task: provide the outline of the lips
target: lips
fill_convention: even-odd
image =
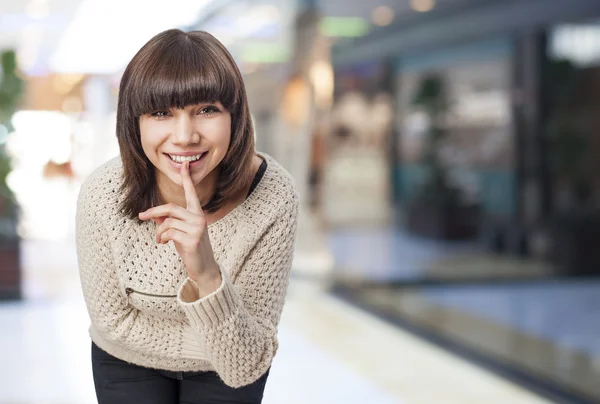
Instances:
[[[195,156],[200,155],[199,159],[193,161],[189,160],[180,160],[178,156],[184,156],[181,154],[171,155],[167,153],[163,153],[168,160],[172,167],[179,169],[184,161],[189,161],[190,169],[200,165],[204,161],[206,156],[207,156],[208,152],[202,152],[200,153],[185,153],[189,156]],[[174,156],[177,160],[172,160],[174,159],[170,156]]]

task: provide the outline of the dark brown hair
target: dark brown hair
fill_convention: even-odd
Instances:
[[[254,133],[243,78],[233,58],[224,46],[214,36],[202,31],[184,32],[175,28],[158,34],[142,47],[127,66],[121,79],[118,98],[116,131],[124,170],[124,179],[121,187],[124,197],[120,207],[123,213],[133,219],[138,217],[138,213],[161,203],[157,187],[155,168],[143,151],[140,137],[139,118],[147,113],[209,102],[220,102],[231,114],[231,139],[229,148],[219,167],[220,175],[218,179],[214,196],[203,208],[207,212],[215,212],[231,199],[238,197],[248,186],[252,180],[251,166],[254,153]]]

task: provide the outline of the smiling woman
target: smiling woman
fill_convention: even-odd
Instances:
[[[230,54],[214,37],[204,32],[169,30],[154,37],[137,53],[124,72],[120,86],[117,116],[117,134],[121,155],[96,170],[83,184],[77,204],[76,237],[81,283],[91,322],[93,376],[99,403],[260,403],[270,367],[278,347],[277,329],[289,280],[297,226],[298,196],[290,175],[270,156],[254,151],[254,135],[242,77]]]
[[[243,78],[229,52],[209,33],[198,31],[185,34],[176,30],[168,30],[156,36],[137,53],[125,70],[120,84],[117,120],[117,135],[122,153],[125,172],[123,187],[126,197],[123,207],[130,217],[135,217],[139,212],[162,202],[160,189],[165,180],[155,177],[163,175],[173,180],[172,170],[161,170],[168,161],[163,153],[180,154],[190,152],[208,151],[207,162],[201,173],[193,173],[194,179],[205,179],[208,186],[216,188],[209,202],[202,199],[204,211],[215,212],[228,200],[237,196],[252,182],[252,164],[254,153],[254,138]],[[162,133],[163,139],[172,134],[172,143],[150,146],[154,142],[162,142],[158,133]],[[148,170],[149,162],[155,165],[159,170]],[[148,147],[162,147],[148,154]],[[166,161],[159,164],[159,157]],[[212,171],[218,165],[218,172]],[[146,152],[147,160],[141,153]],[[204,136],[199,136],[202,128]],[[213,175],[205,178],[211,171]],[[139,164],[140,160],[147,164]]]

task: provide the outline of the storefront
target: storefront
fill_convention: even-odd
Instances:
[[[389,150],[389,201],[399,219],[395,229],[402,234],[394,239],[397,261],[379,282],[338,282],[335,290],[339,294],[438,343],[541,394],[569,402],[597,402],[600,398],[598,386],[598,283],[600,224],[598,217],[600,186],[598,180],[600,145],[597,134],[600,127],[600,2],[584,0],[551,2],[536,0],[525,2],[486,2],[453,14],[434,16],[378,34],[333,51],[337,72],[348,66],[358,66],[361,60],[391,60],[393,122],[384,149]],[[460,203],[473,209],[464,217],[478,223],[466,249],[442,237],[416,237],[408,223],[412,210],[433,170],[441,165],[444,183]],[[377,244],[377,257],[370,257],[362,273],[376,272],[382,247]],[[584,280],[564,276],[597,276]]]
[[[392,220],[390,198],[393,184],[390,179],[390,155],[388,146],[391,140],[393,121],[393,89],[391,85],[390,65],[384,61],[375,61],[340,67],[334,71],[335,77],[334,102],[330,113],[328,126],[329,130],[325,146],[327,157],[323,165],[322,208],[323,215],[330,227],[343,226],[365,226],[384,225]]]
[[[399,208],[406,208],[412,203],[419,203],[419,191],[425,184],[432,164],[437,164],[444,173],[445,187],[457,193],[457,205],[474,208],[479,221],[493,220],[510,220],[516,212],[516,169],[514,124],[512,114],[512,84],[513,44],[510,38],[501,38],[474,42],[427,53],[404,55],[399,58],[396,65],[396,110],[395,117],[398,137],[395,163]],[[425,88],[432,80],[441,86],[437,96],[443,104],[436,122],[432,122],[431,113],[417,100],[423,91],[432,91]],[[436,154],[435,161],[427,160],[427,155]],[[435,135],[431,131],[435,124],[439,130]],[[474,228],[470,234],[476,237],[478,228]]]

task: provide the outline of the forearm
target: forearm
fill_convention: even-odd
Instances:
[[[269,367],[277,350],[276,325],[283,302],[278,302],[269,306],[269,313],[258,313],[254,314],[249,311],[236,288],[225,275],[222,283],[218,289],[204,298],[191,302],[180,302],[193,328],[203,343],[210,361],[226,384],[234,387],[238,387],[250,384],[262,376]],[[189,282],[181,288],[180,299],[184,297],[185,289],[191,289],[196,286]]]

